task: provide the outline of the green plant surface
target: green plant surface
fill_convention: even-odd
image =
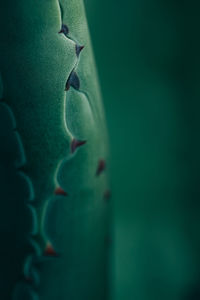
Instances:
[[[0,298],[7,300],[29,299],[54,300],[72,299],[99,300],[108,298],[109,209],[109,186],[108,181],[109,163],[105,122],[95,67],[84,9],[82,1],[67,1],[46,0],[39,3],[32,0],[23,0],[17,2],[13,0],[8,3],[0,3],[0,69],[1,73],[0,134],[3,147],[0,152],[0,193],[2,207],[0,226],[2,239],[1,258]]]

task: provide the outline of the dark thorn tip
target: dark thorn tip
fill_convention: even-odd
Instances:
[[[104,196],[104,199],[108,201],[111,197],[111,192],[108,188],[104,193],[103,198]]]
[[[84,46],[83,46],[76,44],[75,48],[76,50],[76,55],[79,56],[81,51],[83,50]]]
[[[70,85],[68,80],[65,87],[65,91],[68,91],[70,89]]]
[[[98,176],[105,170],[106,166],[105,160],[101,159],[100,159],[98,163],[97,169],[96,172],[96,176]]]
[[[54,192],[55,195],[58,195],[67,196],[67,194],[61,187],[57,187]]]
[[[68,29],[67,25],[63,24],[62,25],[61,30],[57,33],[64,33],[62,34],[67,35],[69,33],[69,29]]]
[[[69,76],[68,81],[67,79],[65,90],[68,91],[71,85],[74,89],[79,90],[80,86],[80,82],[79,78],[77,74],[73,69]]]
[[[71,152],[74,153],[77,148],[85,144],[86,142],[86,140],[80,141],[82,140],[78,140],[74,138],[71,143]]]
[[[44,256],[53,257],[58,257],[58,255],[51,244],[49,243],[47,243],[44,253]]]
[[[32,283],[33,281],[34,280],[30,277],[26,276],[25,279],[26,281]]]

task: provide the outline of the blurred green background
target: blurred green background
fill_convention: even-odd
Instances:
[[[112,166],[112,189],[114,209],[114,259],[113,300],[200,300],[200,202],[200,190],[199,177],[200,163],[199,122],[200,108],[200,47],[199,43],[200,13],[198,1],[170,0],[85,0],[89,24],[101,85],[110,138]]]

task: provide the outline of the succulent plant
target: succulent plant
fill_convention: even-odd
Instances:
[[[5,300],[65,300],[102,300],[108,298],[109,219],[110,204],[108,200],[110,196],[108,179],[109,165],[107,150],[107,135],[99,88],[84,9],[83,0],[45,0],[41,1],[29,0],[0,2],[0,117],[0,199],[1,203],[0,222],[1,237],[0,258],[0,299]]]

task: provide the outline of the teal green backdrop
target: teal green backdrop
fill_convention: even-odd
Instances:
[[[200,229],[200,183],[199,179],[200,163],[199,122],[200,108],[200,46],[199,42],[200,12],[198,1],[164,0],[95,0],[85,0],[90,30],[100,78],[110,137],[112,164],[112,178],[114,213],[114,263],[113,300],[200,300]]]

